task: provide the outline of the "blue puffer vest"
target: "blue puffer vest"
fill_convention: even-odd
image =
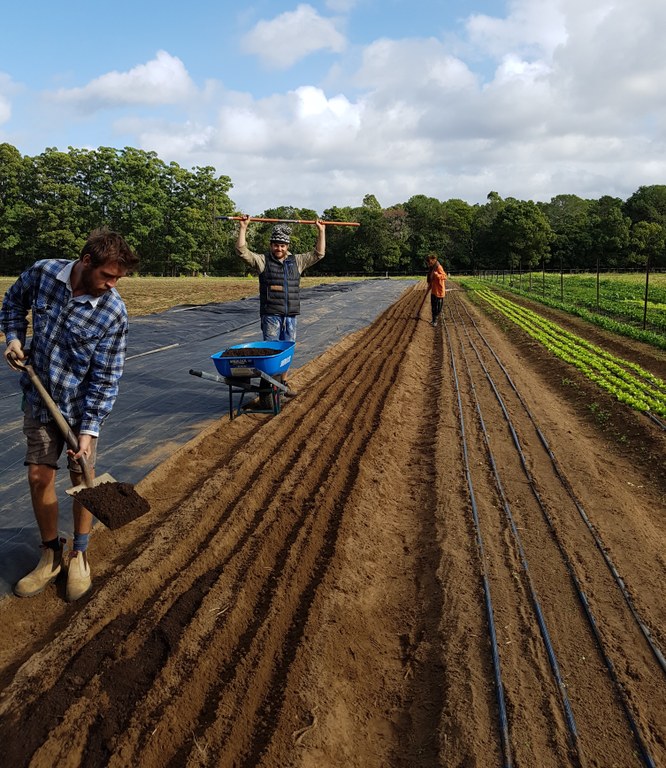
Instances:
[[[282,261],[267,253],[265,257],[266,265],[265,270],[259,274],[260,296],[260,315],[298,315],[300,311],[300,276],[295,258],[291,253]]]

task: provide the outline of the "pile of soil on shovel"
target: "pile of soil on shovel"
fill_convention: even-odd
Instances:
[[[119,482],[110,482],[101,484],[93,488],[85,488],[76,493],[76,499],[106,526],[112,530],[119,528],[143,515],[150,510],[150,503],[137,493],[132,484]]]

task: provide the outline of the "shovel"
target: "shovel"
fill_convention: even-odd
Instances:
[[[115,529],[135,519],[150,510],[150,504],[138,494],[130,484],[117,482],[108,472],[94,478],[85,458],[82,456],[77,459],[83,474],[83,483],[66,490],[66,493],[74,497],[106,526],[111,529]],[[69,448],[77,452],[79,447],[77,438],[56,404],[46,389],[31,365],[23,363],[14,358],[9,363],[17,370],[24,370],[62,433]]]

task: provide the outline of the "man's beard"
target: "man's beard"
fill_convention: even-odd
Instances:
[[[85,294],[94,297],[100,297],[109,290],[105,288],[97,288],[95,287],[91,278],[92,268],[84,266],[81,275],[82,286]]]

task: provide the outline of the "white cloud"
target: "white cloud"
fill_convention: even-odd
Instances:
[[[9,121],[12,115],[12,104],[11,97],[20,90],[19,86],[15,83],[10,76],[0,71],[0,125]]]
[[[470,42],[486,55],[501,58],[506,55],[530,52],[534,55],[550,58],[554,50],[566,40],[566,30],[562,11],[558,0],[512,0],[508,3],[509,13],[506,18],[499,18],[481,14],[473,14],[465,23]]]
[[[423,37],[373,39],[348,46],[340,31],[346,19],[321,17],[309,4],[256,25],[242,44],[276,69],[323,49],[340,53],[327,76],[313,83],[305,68],[288,73],[289,88],[261,98],[252,96],[250,82],[242,81],[243,92],[227,90],[219,80],[207,80],[197,89],[181,61],[162,51],[151,61],[127,72],[103,75],[82,88],[59,92],[59,101],[70,112],[116,107],[176,104],[186,118],[167,122],[162,111],[122,109],[123,118],[109,121],[124,144],[155,151],[167,162],[174,160],[184,166],[213,165],[233,180],[232,199],[252,214],[283,203],[323,210],[333,204],[359,204],[366,193],[373,192],[384,206],[401,202],[418,193],[482,203],[492,188],[504,196],[543,200],[564,192],[590,197],[608,194],[626,197],[642,184],[663,183],[666,173],[666,64],[660,36],[666,25],[665,0],[510,0],[505,18],[474,14],[462,26],[466,38],[457,41],[428,27]],[[356,0],[327,0],[327,11],[352,16]],[[12,102],[0,76],[0,121]]]
[[[241,41],[241,46],[245,52],[256,55],[266,64],[277,69],[287,69],[301,59],[317,51],[324,50],[340,53],[345,49],[346,42],[344,37],[336,28],[334,21],[324,18],[310,5],[300,4],[296,10],[283,13],[270,21],[260,21]]]
[[[11,117],[12,111],[11,102],[4,94],[0,93],[0,125],[8,122]]]
[[[281,153],[291,157],[295,155],[310,156],[316,153],[322,153],[343,151],[358,131],[361,120],[361,107],[353,104],[344,96],[327,97],[322,90],[311,86],[304,86],[291,92],[255,102],[248,99],[229,104],[220,110],[215,141],[218,147],[224,147],[227,152],[237,151],[244,154],[271,155]]]
[[[139,65],[126,72],[111,72],[94,79],[84,87],[58,90],[51,98],[62,103],[72,104],[81,112],[88,113],[107,108],[129,105],[158,105],[178,103],[186,99],[195,92],[195,87],[180,59],[171,55],[164,51],[158,51],[154,59],[144,64]]]
[[[570,0],[563,0],[568,35],[566,44],[555,52],[554,61],[557,76],[577,107],[603,114],[612,120],[612,113],[621,113],[621,119],[632,120],[637,111],[663,111],[666,106],[663,84],[666,77],[666,59],[663,55],[663,31],[666,26],[666,4],[659,0],[591,0],[585,3],[575,3]]]
[[[373,42],[364,49],[361,66],[355,78],[355,85],[366,88],[376,93],[383,92],[390,98],[394,97],[401,99],[420,98],[425,92],[429,92],[433,98],[440,95],[445,91],[451,92],[476,87],[477,79],[462,60],[449,54],[441,43],[433,37],[426,39],[407,39],[398,41],[383,39]]]

